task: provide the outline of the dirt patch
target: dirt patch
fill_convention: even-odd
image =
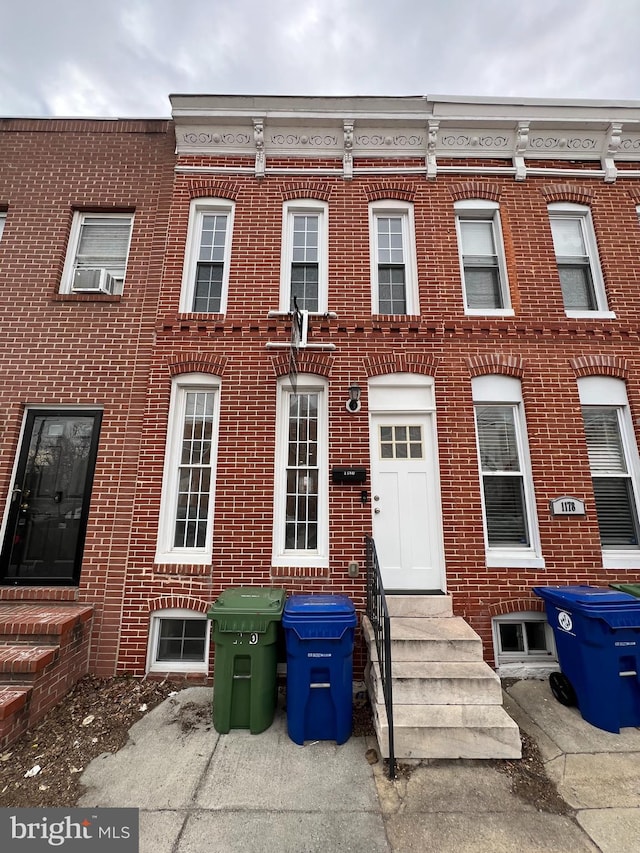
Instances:
[[[120,677],[103,679],[87,676],[79,681],[66,697],[38,724],[26,732],[23,737],[0,754],[0,807],[58,807],[74,805],[81,793],[79,781],[82,772],[95,757],[106,752],[114,753],[126,744],[130,727],[173,692],[183,688],[184,684]]]
[[[521,730],[522,750],[522,758],[518,760],[495,760],[494,767],[509,776],[513,793],[526,802],[532,805],[539,811],[561,815],[574,813],[573,811],[559,794],[553,781],[547,776],[543,761],[537,743]]]
[[[181,728],[182,733],[186,734],[198,729],[208,730],[212,728],[212,712],[210,704],[203,705],[191,702],[181,704],[178,712],[177,721]]]

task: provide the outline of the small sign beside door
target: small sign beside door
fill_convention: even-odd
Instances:
[[[567,496],[563,496],[549,502],[550,509],[552,515],[585,515],[585,502],[575,497]]]

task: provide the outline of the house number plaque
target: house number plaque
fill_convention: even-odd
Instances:
[[[585,515],[585,502],[575,497],[567,496],[563,496],[549,502],[550,508],[552,515]]]

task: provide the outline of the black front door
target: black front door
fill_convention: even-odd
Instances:
[[[79,580],[101,418],[101,411],[29,410],[27,417],[10,504],[0,561],[0,579],[4,585],[32,585],[77,584]]]

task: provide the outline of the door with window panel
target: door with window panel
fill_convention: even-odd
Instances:
[[[432,414],[372,414],[371,431],[371,467],[373,530],[385,590],[443,590],[445,583],[440,498]]]

